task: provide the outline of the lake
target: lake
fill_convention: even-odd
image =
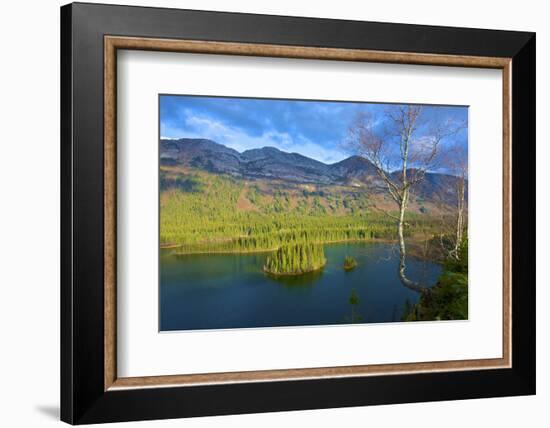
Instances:
[[[418,302],[419,294],[403,286],[397,275],[398,255],[397,249],[389,243],[364,243],[333,243],[324,246],[327,263],[322,271],[299,276],[273,278],[263,273],[262,268],[268,253],[238,254],[175,255],[169,250],[162,250],[160,261],[160,331],[184,330],[344,324],[353,322],[374,323],[400,321],[407,301],[414,303]],[[410,278],[428,284],[435,284],[441,270],[440,265],[410,258],[407,261],[407,273]],[[354,257],[359,265],[354,270],[344,271],[343,262],[346,255]],[[349,299],[354,289],[359,303],[351,306]]]

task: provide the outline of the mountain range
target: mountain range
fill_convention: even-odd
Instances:
[[[228,174],[235,177],[252,180],[274,180],[293,183],[363,187],[367,187],[372,192],[383,192],[385,185],[378,175],[375,166],[368,160],[359,156],[351,156],[337,163],[327,164],[296,153],[288,153],[273,147],[266,147],[239,152],[222,144],[206,139],[160,139],[160,165],[171,166],[179,165],[201,169],[215,174]],[[417,197],[442,200],[450,202],[453,197],[457,177],[446,174],[428,172],[421,182],[415,185],[413,192]]]

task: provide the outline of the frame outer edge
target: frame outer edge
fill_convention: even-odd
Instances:
[[[60,268],[61,283],[60,320],[61,327],[60,344],[60,420],[69,423],[74,423],[74,395],[73,330],[73,248],[73,216],[72,203],[73,181],[72,136],[73,82],[72,67],[73,59],[72,4],[60,7],[60,21],[61,25],[60,40],[60,126],[61,133],[60,150],[60,163],[61,167],[60,182],[61,189],[60,208],[61,249]]]
[[[160,37],[195,40],[221,41],[239,43],[264,43],[258,39],[265,39],[266,34],[273,45],[302,46],[389,51],[395,51],[394,44],[407,44],[404,53],[434,54],[509,58],[514,56],[529,39],[532,33],[521,31],[511,31],[490,29],[417,24],[398,22],[382,22],[347,19],[317,18],[301,16],[277,15],[191,9],[183,9],[172,7],[151,7],[104,4],[80,3],[72,3],[77,10],[86,15],[90,21],[103,20],[105,16],[110,18],[104,27],[119,27],[122,31],[105,32],[112,35],[154,37],[158,32],[144,15],[149,15],[162,20],[165,25]],[[125,17],[124,25],[118,26],[112,22],[115,16]],[[216,29],[205,28],[199,23],[206,20],[210,21]],[[141,30],[126,31],[121,28],[139,25]],[[260,27],[252,31],[248,31],[252,20]],[[269,34],[275,25],[279,27],[277,33]],[[339,31],[334,31],[336,27],[340,27]],[[429,31],[430,37],[425,36]],[[312,33],[316,33],[312,39]]]
[[[536,394],[536,221],[536,58],[536,33],[531,33],[528,40],[513,58],[512,63],[512,111],[516,114],[512,115],[512,171],[521,169],[521,173],[515,173],[512,185],[512,205],[516,207],[512,212],[512,240],[519,244],[512,247],[512,258],[515,266],[512,271],[513,315],[512,325],[513,333],[513,370],[520,380],[523,394]]]
[[[335,407],[534,394],[535,387],[534,261],[524,259],[534,256],[534,223],[513,232],[518,247],[513,253],[513,260],[521,259],[521,277],[515,269],[516,290],[519,277],[525,296],[515,291],[513,308],[514,317],[513,369],[487,371],[478,389],[468,392],[473,382],[482,380],[478,372],[473,371],[422,375],[410,375],[382,381],[374,376],[368,384],[356,378],[330,380],[296,381],[291,389],[280,382],[185,388],[143,389],[136,391],[104,391],[104,364],[96,357],[106,351],[103,336],[99,345],[98,330],[103,327],[104,314],[97,315],[98,299],[94,293],[97,276],[93,271],[86,272],[93,278],[82,277],[84,260],[73,264],[72,255],[96,255],[98,241],[82,228],[82,193],[96,201],[96,184],[88,185],[83,181],[97,166],[97,153],[88,146],[96,144],[103,132],[95,129],[104,120],[98,116],[102,97],[97,73],[100,38],[107,34],[132,35],[191,38],[204,33],[206,39],[255,43],[262,40],[278,43],[285,38],[299,45],[301,40],[311,40],[323,25],[331,30],[318,41],[322,45],[337,47],[346,45],[361,25],[379,28],[384,33],[391,29],[401,33],[411,33],[407,25],[316,20],[320,25],[311,25],[315,19],[261,16],[223,13],[84,4],[62,6],[61,17],[61,235],[61,360],[61,419],[70,423],[106,422]],[[516,173],[514,202],[527,202],[518,219],[518,212],[511,213],[515,221],[533,222],[534,214],[528,214],[535,204],[528,199],[534,192],[534,130],[535,70],[534,33],[416,26],[413,33],[452,35],[452,39],[466,37],[455,46],[448,40],[440,43],[432,38],[421,43],[419,51],[438,53],[451,51],[460,54],[494,52],[497,57],[513,56],[512,110],[521,117],[512,117],[514,137],[518,136],[518,123],[526,133],[522,148],[533,153],[523,154],[517,146],[512,146],[512,162],[527,176],[518,182]],[[290,33],[282,35],[273,32],[273,23],[289,26]],[[203,28],[204,21],[211,18],[224,28]],[[344,25],[355,26],[354,31],[340,35],[334,31]],[[424,383],[426,390],[419,389],[413,397],[409,393],[411,386]],[[397,36],[386,43],[413,45]],[[256,16],[267,28],[254,32]],[[82,238],[88,238],[92,247],[83,250]],[[100,227],[93,219],[89,225],[96,233]],[[91,155],[89,169],[81,152]],[[379,40],[374,39],[375,50],[384,50]],[[99,263],[96,259],[84,265],[91,268]],[[300,23],[307,24],[303,30],[293,32]],[[451,383],[454,389],[437,388]],[[527,335],[520,342],[517,333]],[[522,91],[528,92],[522,97],[515,96]],[[481,34],[489,40],[479,41]],[[348,44],[365,44],[356,40]],[[91,104],[83,109],[82,102]],[[103,180],[103,174],[93,179]],[[105,236],[101,227],[101,242]],[[532,190],[524,187],[533,183]],[[101,292],[102,307],[105,298]],[[77,167],[85,167],[82,173]]]

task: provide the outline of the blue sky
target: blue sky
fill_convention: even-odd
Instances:
[[[382,122],[389,104],[341,102],[212,97],[160,95],[160,135],[164,138],[207,138],[242,152],[248,149],[271,146],[287,152],[295,152],[326,163],[334,163],[351,155],[345,144],[349,125],[359,111],[368,111]],[[468,112],[467,107],[425,106],[423,113],[425,119],[433,118],[458,122],[467,122]],[[446,144],[459,144],[467,149],[467,129],[452,137]]]

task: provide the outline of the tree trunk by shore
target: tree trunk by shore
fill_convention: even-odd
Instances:
[[[399,277],[404,286],[417,292],[423,293],[428,289],[411,280],[406,275],[406,259],[407,255],[406,246],[404,235],[404,218],[409,195],[408,189],[403,193],[403,197],[399,206],[398,229],[399,251],[400,254],[398,270]]]

